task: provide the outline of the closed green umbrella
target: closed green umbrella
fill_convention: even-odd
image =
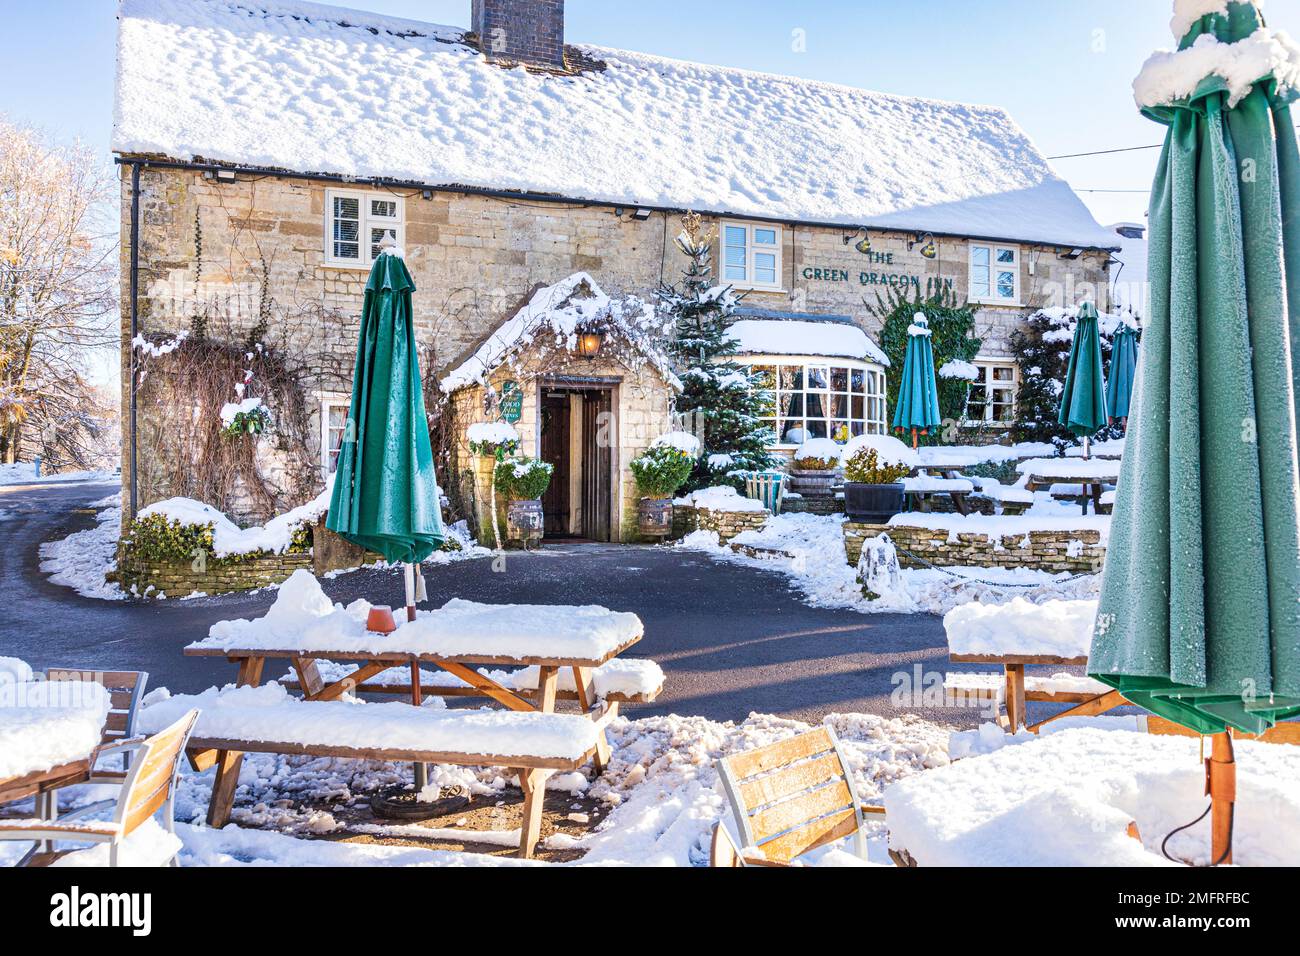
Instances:
[[[1090,303],[1083,303],[1079,309],[1058,415],[1058,422],[1074,434],[1085,439],[1085,458],[1091,436],[1107,424],[1106,389],[1104,379],[1097,309]]]
[[[1295,344],[1300,330],[1300,164],[1289,103],[1297,96],[1268,73],[1236,92],[1219,75],[1209,74],[1189,97],[1144,108],[1147,115],[1169,127],[1152,194],[1149,274],[1152,306],[1140,356],[1140,396],[1130,428],[1114,513],[1089,670],[1132,702],[1201,734],[1216,734],[1210,782],[1224,781],[1232,767],[1228,727],[1254,734],[1300,711],[1300,468],[1297,463]],[[1224,15],[1201,17],[1181,43],[1183,49],[1207,33],[1223,44],[1254,43],[1262,20],[1253,4],[1232,2]],[[1225,796],[1214,803],[1215,861],[1230,858],[1230,841],[1220,857],[1221,838],[1231,834],[1231,799]]]
[[[338,459],[335,482],[326,526],[346,539],[383,556],[387,561],[407,564],[407,618],[413,617],[415,599],[413,566],[424,560],[443,543],[445,536],[423,398],[411,298],[415,287],[399,251],[388,245],[376,259],[366,286],[349,416]]]
[[[893,421],[893,428],[901,433],[910,430],[914,449],[918,444],[917,435],[927,433],[941,424],[930,331],[927,318],[921,313],[916,313],[908,330],[909,335]]]
[[[1113,338],[1109,373],[1106,378],[1106,404],[1110,422],[1127,420],[1129,414],[1137,365],[1138,345],[1137,330],[1126,323],[1121,323]]]

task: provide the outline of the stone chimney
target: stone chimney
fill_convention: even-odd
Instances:
[[[564,70],[564,0],[472,0],[471,30],[478,35],[482,52],[492,61],[524,64],[550,70]]]

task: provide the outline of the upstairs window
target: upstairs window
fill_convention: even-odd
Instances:
[[[404,199],[392,195],[333,189],[327,191],[326,213],[325,260],[329,264],[347,267],[370,268],[379,253],[381,241],[386,233],[393,232],[400,247],[404,244]]]
[[[973,301],[988,304],[1020,305],[1020,281],[1019,248],[1014,246],[1003,246],[971,243],[970,247],[969,298]]]
[[[724,283],[747,289],[764,289],[779,290],[781,286],[781,227],[758,224],[724,223],[721,236],[722,254],[722,279]]]

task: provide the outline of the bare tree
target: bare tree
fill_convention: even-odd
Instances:
[[[85,373],[94,350],[112,348],[118,341],[112,314],[116,303],[116,234],[113,227],[115,184],[109,167],[84,146],[57,147],[32,128],[16,125],[0,115],[0,456],[7,464],[41,454],[53,467],[89,464],[102,448],[101,438],[117,411],[98,398]]]

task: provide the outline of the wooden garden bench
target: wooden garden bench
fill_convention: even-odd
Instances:
[[[853,835],[856,855],[866,860],[867,847],[862,831],[866,815],[883,815],[883,808],[865,805],[859,799],[834,732],[826,726],[767,746],[720,759],[716,765],[729,803],[738,840],[733,840],[721,822],[715,827],[711,861],[713,866],[786,866],[803,853]]]

